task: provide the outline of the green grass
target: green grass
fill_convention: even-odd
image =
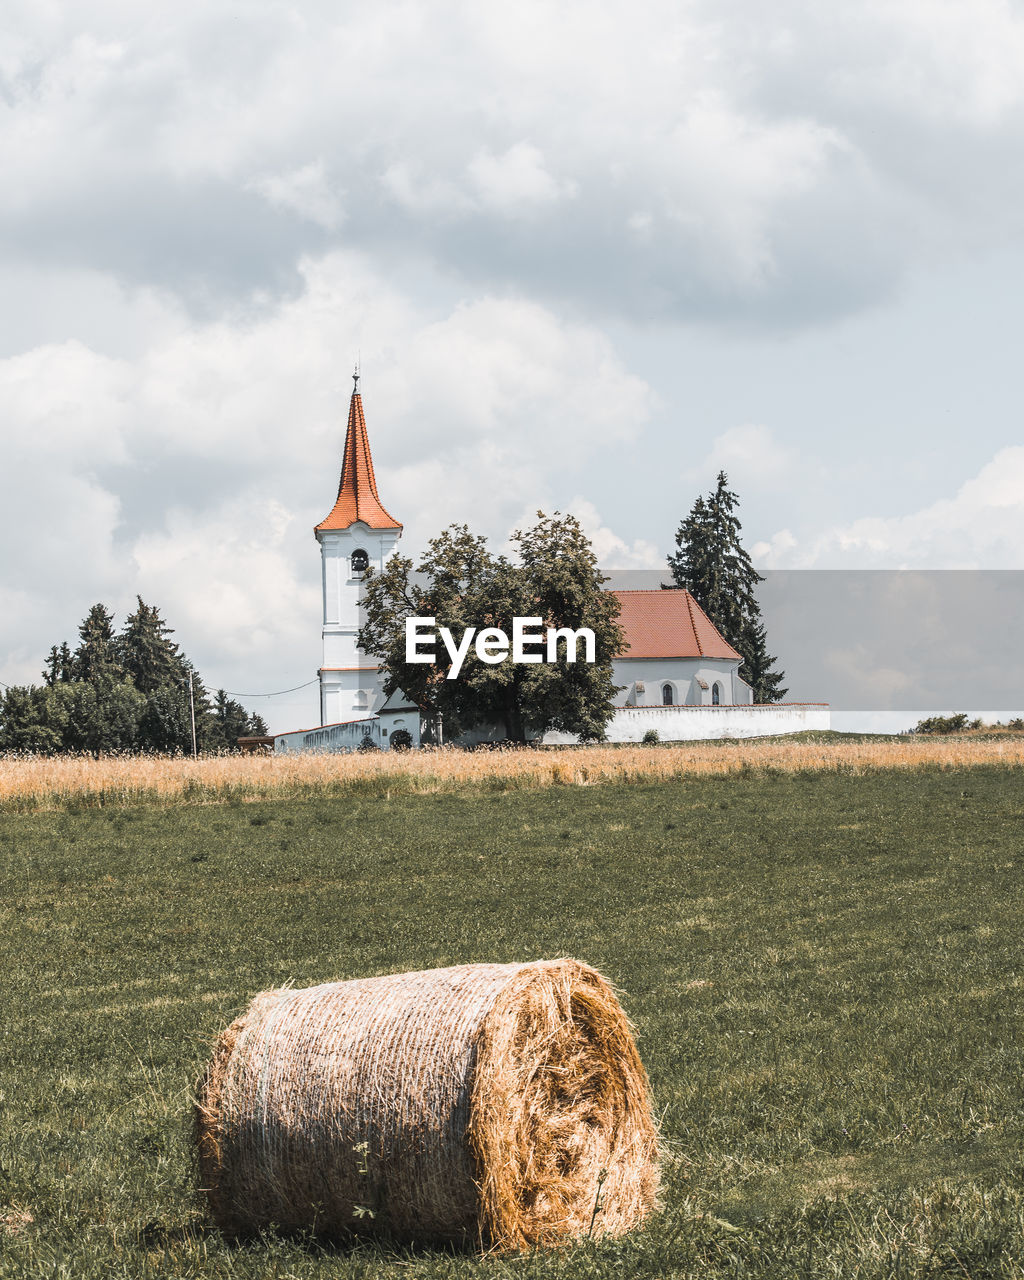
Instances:
[[[966,771],[770,774],[653,784],[496,793],[375,796],[0,815],[0,1277],[457,1277],[1024,1276],[1024,1087],[1021,1000],[1024,989],[1024,791],[1018,771],[981,767]],[[261,988],[470,961],[526,959],[576,954],[613,978],[634,1021],[666,1139],[664,1212],[629,1239],[512,1260],[272,1239],[235,1247],[205,1229],[192,1187],[188,1134],[190,1091],[212,1037]]]

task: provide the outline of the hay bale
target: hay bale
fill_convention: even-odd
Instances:
[[[657,1135],[651,1115],[647,1079],[625,1015],[609,985],[595,970],[572,959],[521,964],[471,965],[265,992],[220,1036],[196,1099],[199,1174],[215,1222],[229,1234],[246,1234],[270,1225],[339,1236],[362,1231],[408,1241],[458,1241],[504,1250],[558,1244],[590,1233],[618,1235],[638,1225],[654,1206],[657,1188]]]

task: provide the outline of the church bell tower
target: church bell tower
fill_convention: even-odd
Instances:
[[[319,672],[321,725],[370,717],[385,701],[376,659],[357,648],[356,637],[365,616],[362,606],[363,580],[368,567],[380,570],[394,552],[403,528],[382,506],[377,490],[357,371],[351,397],[338,495],[332,511],[313,530],[321,548],[323,601],[322,664]]]

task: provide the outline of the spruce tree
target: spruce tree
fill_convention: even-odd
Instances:
[[[74,658],[67,643],[63,642],[60,646],[52,646],[45,662],[43,677],[45,684],[50,687],[73,678]]]
[[[132,679],[137,689],[147,696],[159,689],[169,687],[179,687],[187,675],[185,662],[176,643],[170,640],[173,630],[163,621],[157,608],[146,605],[141,598],[137,596],[137,610],[128,616],[117,642],[117,648],[122,668]]]
[[[789,689],[780,686],[785,676],[784,672],[771,670],[777,658],[768,654],[765,628],[759,614],[746,619],[739,641],[735,646],[745,659],[740,670],[741,677],[752,686],[754,703],[770,703],[783,701]]]
[[[101,677],[118,679],[122,675],[118,655],[113,626],[113,614],[100,602],[91,607],[79,628],[80,642],[72,658],[72,677],[77,680],[91,681]]]
[[[242,704],[230,698],[221,688],[216,692],[211,712],[206,749],[216,751],[238,751],[238,737],[267,736],[267,727],[261,717],[255,714],[250,715]]]
[[[677,551],[667,559],[676,585],[689,591],[725,639],[738,651],[743,660],[738,674],[752,687],[754,702],[780,701],[788,690],[779,688],[785,673],[771,670],[776,659],[767,653],[765,631],[754,589],[762,580],[741,541],[741,524],[736,514],[738,495],[729,489],[725,471],[719,472],[715,489],[705,497],[699,496],[676,533]]]

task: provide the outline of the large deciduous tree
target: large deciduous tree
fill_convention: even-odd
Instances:
[[[536,524],[511,536],[517,559],[491,555],[484,538],[472,534],[466,526],[453,525],[432,540],[415,571],[411,558],[394,555],[380,572],[368,575],[364,604],[365,620],[357,640],[363,651],[379,656],[386,693],[400,690],[415,703],[433,726],[442,720],[446,737],[468,730],[495,727],[513,742],[524,742],[552,728],[577,735],[583,740],[600,740],[614,711],[612,660],[622,647],[622,633],[616,621],[619,601],[605,590],[593,550],[574,517],[539,513]],[[409,617],[434,617],[436,628],[447,627],[458,642],[467,628],[498,628],[511,636],[514,618],[541,618],[541,628],[592,629],[595,639],[595,662],[569,661],[563,639],[553,662],[515,663],[511,654],[492,664],[481,660],[472,646],[456,679],[448,679],[452,664],[444,645],[438,644],[435,664],[407,662],[405,621]]]
[[[760,703],[781,701],[789,690],[780,687],[785,673],[773,670],[776,658],[768,654],[766,636],[755,588],[762,581],[740,539],[741,526],[736,513],[739,497],[728,488],[727,474],[719,472],[715,490],[697,498],[688,516],[681,522],[675,538],[677,551],[667,559],[676,585],[689,591],[723,636],[743,658],[739,674],[752,687],[754,701]]]

